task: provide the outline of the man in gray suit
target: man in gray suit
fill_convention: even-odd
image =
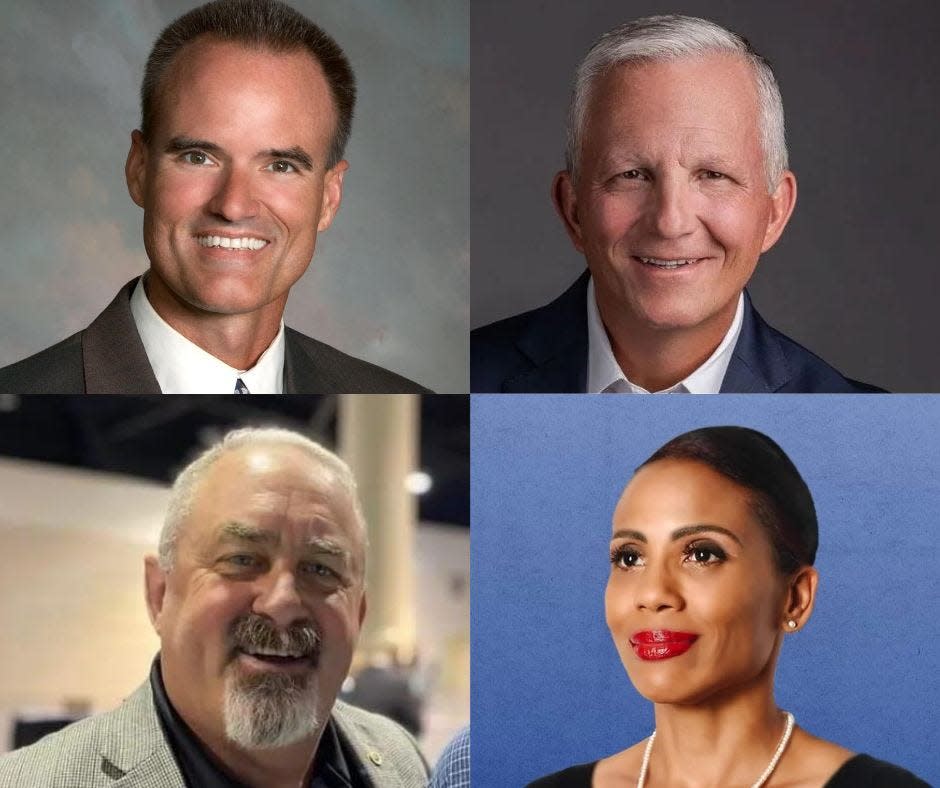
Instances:
[[[159,36],[148,59],[141,88],[142,128],[133,132],[125,170],[130,197],[144,210],[143,235],[150,266],[145,275],[128,283],[90,327],[29,358],[0,370],[0,391],[14,393],[385,393],[423,390],[410,380],[352,357],[284,326],[282,317],[290,289],[309,266],[319,232],[328,229],[340,205],[347,162],[343,159],[355,102],[355,80],[347,58],[333,39],[302,15],[277,0],[215,0],[180,17]]]
[[[412,737],[394,722],[336,701],[349,666],[366,608],[364,585],[365,525],[350,469],[336,455],[302,436],[284,429],[237,429],[192,462],[176,479],[157,554],[145,559],[146,603],[162,645],[147,681],[116,710],[75,723],[33,745],[0,758],[0,788],[35,786],[98,788],[250,786],[254,788],[392,786],[425,788],[427,767]]]

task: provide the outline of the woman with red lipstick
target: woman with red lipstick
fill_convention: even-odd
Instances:
[[[649,738],[597,762],[575,766],[532,782],[530,788],[725,786],[832,788],[904,788],[928,785],[908,771],[813,736],[795,724],[793,715],[778,708],[773,693],[775,667],[784,637],[797,633],[807,622],[813,609],[818,577],[813,566],[819,535],[813,498],[795,466],[775,442],[757,431],[736,427],[713,427],[682,434],[658,450],[639,468],[615,507],[610,548],[611,569],[605,597],[607,624],[630,679],[640,693],[655,704],[655,729]]]

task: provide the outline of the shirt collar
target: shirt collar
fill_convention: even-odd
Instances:
[[[226,774],[209,757],[199,739],[177,712],[170,701],[165,689],[158,655],[154,660],[151,668],[150,679],[157,715],[169,746],[184,778],[186,785],[202,788],[244,788],[243,784]],[[317,748],[312,776],[308,784],[310,788],[352,788],[353,784],[348,762],[332,716],[327,722]],[[357,786],[367,786],[367,781],[360,781]]]
[[[587,393],[650,393],[627,379],[616,360],[600,315],[596,300],[593,276],[589,281],[587,292],[588,354]],[[744,298],[743,291],[739,296],[732,324],[719,345],[707,360],[684,379],[659,393],[691,393],[695,394],[718,393],[728,367],[743,324]]]
[[[130,303],[131,312],[152,368],[163,394],[234,394],[236,379],[240,377],[252,394],[283,394],[283,374],[285,351],[284,324],[282,319],[277,335],[252,368],[245,371],[232,368],[180,334],[160,317],[147,298],[141,276],[134,289]]]

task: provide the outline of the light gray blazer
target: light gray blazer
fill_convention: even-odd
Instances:
[[[184,788],[183,779],[161,729],[148,680],[117,709],[76,722],[32,745],[0,757],[0,788]],[[375,785],[384,788],[424,788],[427,784],[427,766],[413,738],[402,728],[390,720],[337,701],[331,714],[342,738],[348,742]]]

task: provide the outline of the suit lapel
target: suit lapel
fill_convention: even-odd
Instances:
[[[586,303],[589,272],[585,271],[565,293],[535,315],[516,343],[518,348],[532,363],[532,367],[507,379],[503,385],[504,392],[532,392],[541,393],[556,392],[575,393],[584,392],[586,388],[588,345]]]
[[[297,333],[289,327],[285,328],[284,394],[307,393],[313,391],[324,393],[336,393],[345,391],[343,378],[335,373],[329,364],[320,364],[299,341]]]
[[[771,393],[779,390],[792,378],[792,372],[781,347],[770,329],[752,305],[749,295],[745,290],[744,313],[741,331],[721,387],[720,393]]]
[[[153,702],[152,690],[148,680],[140,687],[116,710],[109,715],[107,727],[102,733],[100,750],[100,768],[104,774],[114,779],[113,788],[185,788],[181,774],[162,731]]]
[[[82,352],[86,394],[159,394],[161,391],[149,362],[130,310],[130,298],[138,279],[134,279],[123,287],[114,299],[82,334]]]

